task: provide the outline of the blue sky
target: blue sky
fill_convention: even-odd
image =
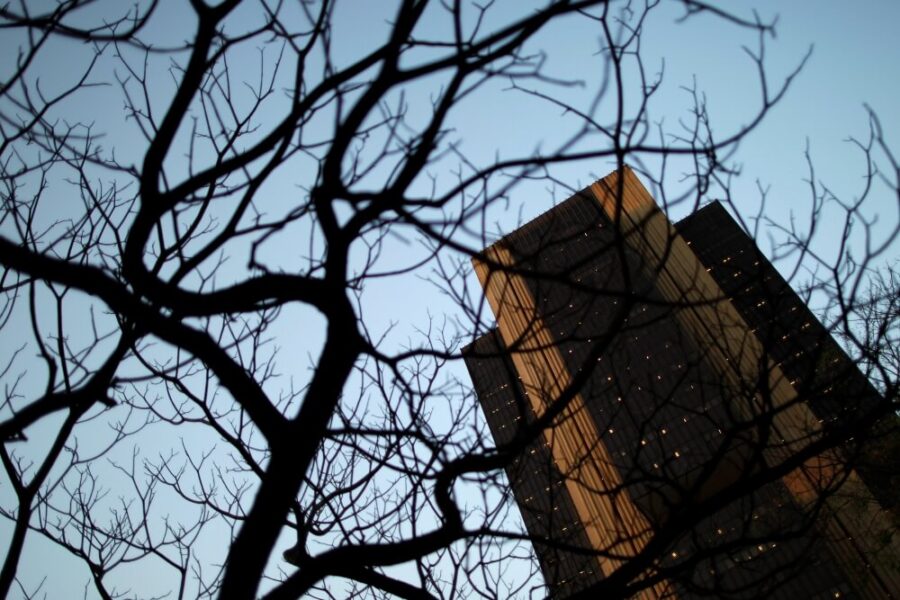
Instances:
[[[900,140],[900,116],[896,108],[900,90],[900,43],[895,31],[900,19],[900,2],[875,0],[851,4],[834,0],[778,2],[770,1],[721,4],[750,19],[754,10],[764,22],[777,18],[776,37],[766,39],[766,70],[772,86],[793,71],[812,47],[809,59],[784,98],[742,144],[733,159],[742,169],[733,182],[734,201],[744,217],[754,213],[760,199],[759,186],[768,190],[767,217],[785,224],[792,213],[802,218],[810,203],[804,152],[808,145],[818,177],[841,198],[852,200],[862,189],[865,166],[860,152],[846,139],[868,137],[869,119],[864,104],[877,112],[886,139],[896,147]],[[715,133],[724,137],[748,122],[759,105],[758,74],[743,47],[758,49],[755,35],[705,14],[677,23],[684,10],[676,3],[664,4],[646,24],[642,49],[649,75],[664,69],[664,83],[652,106],[652,118],[674,132],[691,106],[683,87],[694,83],[705,96]],[[571,117],[498,81],[462,103],[453,118],[454,134],[469,156],[482,161],[528,153],[535,148],[550,149],[572,126]],[[366,317],[375,335],[396,322],[388,343],[400,346],[432,317],[453,316],[456,307],[430,284],[415,276],[372,282],[364,293]],[[561,78],[582,81],[582,86],[557,88],[558,98],[581,104],[600,83],[599,33],[586,23],[568,19],[550,27],[532,43],[533,51],[545,51],[548,69]],[[498,235],[512,231],[520,220],[532,218],[568,196],[569,190],[582,187],[613,169],[608,160],[569,165],[553,170],[561,185],[554,187],[544,182],[521,185],[512,192],[508,210],[492,212],[491,233]],[[107,130],[106,147],[116,146],[122,160],[138,156],[142,144],[131,122],[125,121],[115,88],[96,88],[70,107],[74,114]],[[359,1],[339,4],[335,46],[349,58],[365,51],[384,35],[391,12],[380,3]],[[284,315],[293,333],[280,338],[282,372],[302,383],[309,375],[307,356],[321,345],[321,322],[311,311],[296,307]],[[171,0],[146,33],[175,43],[189,36],[192,24],[187,8]],[[72,41],[53,47],[53,60],[40,66],[47,86],[70,76],[84,56]],[[896,225],[898,217],[897,193],[880,186],[862,209],[865,215],[880,218],[880,228]],[[75,567],[58,570],[44,588],[50,597],[63,597],[71,585],[81,590],[87,574]],[[436,79],[408,91],[411,120],[427,117],[429,95],[441,86]],[[47,572],[47,548],[39,543],[28,547],[22,567],[35,583]],[[271,193],[288,197],[309,180],[302,165],[292,172],[280,175]],[[406,264],[417,254],[406,240],[392,240],[385,253],[385,264]],[[527,9],[521,1],[498,1],[486,26],[513,18]],[[270,256],[289,266],[298,252],[294,239],[274,246]],[[826,220],[817,247],[827,253],[840,223]],[[159,104],[164,103],[170,84],[164,65],[155,73]],[[123,573],[123,582],[139,587],[152,578],[153,570]],[[674,168],[666,181],[668,194],[679,188],[680,168]],[[442,182],[454,177],[445,162],[432,169]],[[259,57],[251,51],[240,65],[251,74]],[[435,15],[427,24],[428,31],[439,31],[448,25]],[[1,343],[4,356],[19,344],[7,334]],[[0,39],[0,48],[9,57],[15,38]],[[55,210],[63,212],[72,208],[61,195]],[[899,253],[895,244],[882,260],[896,260]],[[675,207],[672,218],[684,216],[687,207]],[[0,543],[9,535],[5,525],[0,525]],[[465,378],[458,362],[450,371]],[[100,3],[98,11],[114,5]]]
[[[864,189],[865,159],[849,138],[865,141],[869,134],[868,105],[877,114],[888,144],[900,139],[900,117],[895,108],[900,86],[900,45],[891,29],[900,19],[900,3],[885,1],[867,3],[849,10],[844,2],[770,2],[727,5],[745,18],[754,19],[754,9],[763,22],[775,22],[775,36],[765,36],[765,70],[771,92],[811,54],[781,101],[768,112],[760,125],[745,138],[731,160],[741,173],[732,180],[732,201],[745,219],[757,214],[763,188],[766,192],[766,217],[780,224],[807,219],[811,202],[806,148],[812,158],[817,184],[824,184],[846,203],[855,200]],[[753,119],[760,104],[759,75],[746,50],[758,51],[758,36],[706,14],[676,23],[684,10],[676,3],[663,5],[645,25],[642,47],[648,74],[664,71],[663,83],[651,107],[651,118],[670,132],[679,132],[678,120],[688,117],[692,99],[683,87],[694,85],[704,95],[715,135],[725,138]],[[573,121],[558,110],[523,94],[499,88],[464,105],[457,117],[459,139],[475,155],[487,160],[495,153],[505,158],[538,146],[547,151]],[[599,33],[580,21],[568,20],[554,25],[533,45],[547,53],[547,64],[553,74],[583,81],[583,87],[559,89],[559,96],[581,106],[601,73],[596,55],[600,46]],[[498,214],[491,230],[496,236],[513,230],[519,221],[539,215],[571,192],[541,183],[518,187],[505,214]],[[611,161],[597,160],[558,167],[553,174],[564,184],[576,190],[607,174],[613,167]],[[897,225],[899,200],[888,187],[876,187],[861,211],[887,229]],[[435,304],[418,300],[427,291],[422,287],[415,296],[387,287],[379,301],[407,319]],[[827,212],[814,244],[827,254],[841,225],[838,213]],[[677,164],[669,170],[667,192],[670,196],[683,187],[679,179],[686,169]],[[771,256],[772,240],[781,241],[777,234],[762,227],[760,244]],[[671,218],[681,218],[691,209],[684,205],[672,208]],[[778,266],[788,273],[795,265],[789,260]],[[721,198],[721,191],[713,189],[706,199]],[[515,12],[501,2],[498,11]],[[890,165],[882,159],[879,164],[890,172]]]

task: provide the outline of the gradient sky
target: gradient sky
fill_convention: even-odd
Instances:
[[[839,0],[721,3],[752,19],[754,9],[765,22],[777,17],[776,38],[766,40],[766,69],[773,85],[795,69],[811,47],[812,55],[784,98],[741,146],[734,158],[742,169],[733,183],[734,200],[745,217],[754,213],[760,199],[758,185],[768,190],[767,217],[784,224],[792,213],[803,217],[810,201],[804,150],[808,145],[818,176],[839,197],[851,200],[862,190],[865,165],[860,152],[847,142],[848,136],[866,140],[870,121],[864,105],[876,111],[888,143],[900,149],[900,116],[896,104],[900,93],[900,42],[895,31],[900,20],[900,3],[893,0],[839,1]],[[647,70],[654,74],[665,64],[665,82],[653,105],[653,116],[673,130],[691,105],[683,87],[695,83],[706,96],[715,132],[724,137],[747,122],[760,102],[756,68],[741,46],[757,47],[756,37],[705,14],[677,24],[682,8],[665,4],[646,25],[643,46]],[[488,161],[495,153],[507,157],[540,146],[548,149],[566,127],[566,118],[524,95],[498,85],[485,89],[485,94],[463,103],[454,119],[460,141],[472,156]],[[451,314],[455,307],[428,283],[410,277],[403,285],[385,281],[372,283],[365,292],[367,316],[375,331],[399,323],[388,341],[399,345],[432,315]],[[576,102],[596,86],[598,33],[582,23],[565,21],[551,27],[532,44],[547,53],[548,67],[561,77],[584,80],[585,87],[561,90],[559,94]],[[389,13],[377,3],[360,0],[339,5],[336,38],[349,57],[365,50],[384,34]],[[507,214],[496,213],[495,234],[509,233],[519,221],[538,215],[569,195],[565,189],[551,190],[544,184],[519,187]],[[147,34],[178,42],[189,35],[191,20],[175,0],[163,0],[166,11],[156,16]],[[292,366],[299,381],[308,376],[306,356],[320,345],[320,334],[307,337],[287,336],[281,342],[285,355],[281,364]],[[57,567],[43,588],[49,598],[78,596],[87,579],[82,567]],[[105,118],[122,121],[121,100],[105,90],[88,93],[77,109],[102,124]],[[601,162],[563,166],[553,173],[571,188],[579,188],[608,173],[613,165]],[[864,207],[864,213],[892,227],[898,220],[898,195],[880,187]],[[21,569],[33,585],[48,571],[46,562],[59,556],[41,543],[29,542]],[[66,77],[80,57],[60,43],[56,60],[41,67],[49,80]],[[132,127],[110,130],[107,145],[116,145],[122,158],[140,147]],[[410,116],[414,119],[428,113],[428,86],[410,93]],[[523,12],[522,2],[498,0],[494,10],[497,23]],[[153,571],[123,573],[123,583],[139,588],[154,581]],[[838,224],[826,222],[821,234],[821,248],[826,252]],[[406,246],[398,241],[385,256],[404,262]],[[5,34],[0,39],[0,51],[10,57],[16,40]],[[300,325],[316,317],[299,308],[292,317]],[[7,334],[0,342],[5,355],[19,343]],[[896,243],[884,260],[895,260],[900,255]],[[7,524],[0,524],[0,543],[9,535]],[[672,189],[679,187],[677,170],[670,174]],[[437,19],[427,25],[437,30],[446,25]],[[673,218],[684,217],[684,207],[672,211]],[[296,183],[287,179],[281,183],[289,190]],[[461,365],[452,368],[459,376]]]

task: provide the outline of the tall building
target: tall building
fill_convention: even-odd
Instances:
[[[592,597],[592,586],[638,584],[640,598],[900,598],[899,552],[887,515],[855,470],[846,468],[850,445],[815,455],[807,447],[868,419],[882,399],[819,322],[721,205],[713,203],[673,226],[628,168],[602,179],[485,249],[473,263],[498,325],[465,349],[466,363],[497,446],[516,452],[507,474],[552,596]],[[805,451],[803,465],[770,473]]]

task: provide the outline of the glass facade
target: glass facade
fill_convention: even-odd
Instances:
[[[535,548],[550,594],[567,598],[601,581],[654,540],[670,540],[646,565],[643,597],[826,598],[870,596],[851,582],[873,579],[866,573],[847,572],[868,561],[834,552],[828,539],[845,535],[813,524],[814,516],[802,510],[788,480],[775,479],[700,515],[705,503],[758,474],[792,440],[774,440],[784,429],[766,421],[766,394],[746,366],[730,368],[752,350],[762,378],[776,374],[789,381],[795,403],[809,407],[818,428],[845,425],[881,401],[869,383],[721,205],[713,203],[674,226],[654,224],[658,240],[652,253],[642,246],[651,236],[642,225],[659,217],[655,206],[624,228],[627,210],[611,211],[598,200],[598,184],[619,197],[645,191],[629,171],[621,188],[607,177],[493,244],[475,264],[500,326],[466,348],[466,363],[498,448],[528,434],[537,419],[547,421],[507,470],[513,493]],[[876,584],[877,590],[890,590],[890,583]]]

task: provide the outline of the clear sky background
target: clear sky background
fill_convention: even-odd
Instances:
[[[900,36],[900,2],[889,0],[722,2],[722,6],[751,19],[755,10],[764,22],[777,18],[777,37],[766,40],[766,70],[773,87],[795,69],[811,47],[812,54],[785,97],[742,144],[733,159],[742,167],[733,184],[733,199],[744,216],[754,215],[760,199],[759,186],[768,190],[767,216],[780,224],[808,210],[810,198],[805,151],[808,145],[818,176],[840,197],[851,200],[862,190],[865,167],[861,153],[846,141],[850,136],[866,140],[870,121],[864,104],[877,112],[886,140],[900,151]],[[682,87],[693,84],[705,95],[714,131],[723,138],[749,121],[759,106],[758,74],[742,46],[757,49],[758,39],[744,31],[705,14],[677,24],[684,10],[675,3],[665,3],[646,24],[642,47],[648,73],[654,74],[664,67],[664,83],[652,106],[652,117],[674,132],[679,119],[687,118],[691,100]],[[463,150],[478,160],[526,154],[534,148],[550,149],[571,126],[567,116],[499,82],[461,104],[453,120]],[[366,317],[375,332],[397,323],[388,344],[401,345],[432,316],[454,315],[455,306],[427,282],[413,276],[402,281],[373,282],[365,291]],[[559,90],[560,97],[581,103],[599,85],[599,34],[587,24],[570,19],[553,25],[533,42],[533,50],[546,52],[549,70],[560,77],[583,81],[583,86]],[[373,46],[385,33],[391,12],[384,3],[361,1],[338,4],[335,41],[337,51],[353,57]],[[142,145],[132,124],[125,121],[120,98],[107,87],[86,93],[73,108],[83,118],[108,131],[107,142],[125,163],[132,153],[136,160]],[[79,597],[88,577],[82,566],[70,566],[42,542],[29,542],[22,564],[23,574],[33,583],[50,574],[43,589],[49,598]],[[553,188],[544,183],[519,186],[511,197],[508,211],[493,212],[492,232],[502,235],[566,198],[570,192],[563,185]],[[281,338],[283,372],[301,381],[309,375],[307,356],[321,345],[321,334],[309,324],[321,325],[312,312],[299,309],[287,313],[297,326]],[[146,37],[177,42],[189,38],[192,25],[186,1],[162,0],[163,8],[152,22]],[[41,66],[49,86],[70,76],[84,56],[71,40],[54,48],[56,59]],[[585,186],[614,168],[608,161],[568,165],[554,170],[555,177],[573,190]],[[868,201],[863,211],[887,228],[898,221],[897,193],[882,187]],[[486,25],[503,22],[528,9],[522,1],[498,0]],[[432,88],[425,84],[408,95],[411,119],[424,118],[430,110],[427,100]],[[124,571],[122,584],[138,590],[156,584],[153,570]],[[302,170],[282,176],[273,192],[288,196],[309,178]],[[385,263],[409,261],[410,246],[396,239],[385,255]],[[826,222],[818,245],[826,252],[840,224]],[[5,57],[14,56],[15,36],[0,32],[0,50]],[[667,180],[667,193],[676,193],[681,172],[674,168]],[[295,249],[283,244],[272,249],[289,265]],[[0,342],[4,355],[19,345],[7,334]],[[164,104],[167,74],[160,73],[160,104]],[[452,181],[452,174],[439,164],[434,175]],[[436,16],[426,26],[438,30],[446,25]],[[0,523],[0,543],[5,543],[10,528]],[[672,218],[684,217],[688,207],[675,207]],[[258,57],[248,56],[243,67],[251,70]],[[449,372],[466,378],[459,362]],[[65,195],[60,195],[58,211],[67,211]],[[116,3],[100,3],[97,10],[107,10]],[[897,246],[884,260],[897,260]]]
[[[765,217],[786,226],[792,218],[801,224],[808,218],[811,201],[806,148],[812,158],[816,181],[847,203],[857,199],[865,187],[865,158],[849,139],[868,140],[869,131],[868,105],[877,115],[886,139],[895,148],[900,142],[900,112],[896,108],[900,90],[900,43],[894,30],[900,19],[900,3],[884,0],[849,5],[836,1],[806,2],[754,2],[722,4],[751,20],[755,12],[763,22],[776,21],[775,37],[765,37],[765,67],[771,93],[812,52],[782,100],[770,110],[760,125],[743,141],[731,160],[740,170],[732,182],[732,201],[745,220],[757,214],[763,188],[767,194]],[[690,119],[691,97],[683,88],[694,85],[704,95],[714,133],[722,139],[750,122],[760,105],[759,75],[745,49],[758,50],[757,36],[705,14],[677,23],[685,11],[676,3],[664,3],[645,24],[642,48],[648,75],[664,70],[663,84],[651,104],[651,118],[671,133],[679,131],[678,119]],[[459,136],[468,151],[487,160],[496,152],[505,158],[541,145],[546,151],[572,121],[555,109],[515,91],[499,89],[466,104],[457,116]],[[561,90],[559,96],[579,105],[598,86],[600,34],[580,20],[563,20],[551,26],[533,46],[547,53],[548,66],[554,74],[585,82],[583,87]],[[505,214],[497,215],[491,231],[500,236],[566,198],[571,190],[542,183],[518,187]],[[402,322],[425,317],[426,310],[434,311],[442,299],[429,297],[427,286],[409,287],[371,285],[372,298]],[[883,233],[896,225],[900,208],[895,191],[877,186],[863,207],[863,214],[877,221]],[[555,167],[553,175],[572,189],[580,189],[615,168],[612,162],[601,160]],[[839,213],[827,211],[813,247],[826,254],[834,248],[841,224]],[[681,188],[685,165],[676,163],[668,172],[667,195],[674,196]],[[761,227],[759,244],[770,256],[783,237],[769,228]],[[669,212],[673,221],[685,216],[692,208],[684,203]],[[499,3],[496,8],[504,15],[516,13],[516,4]],[[793,272],[794,262],[787,260],[776,264],[785,273]],[[891,173],[891,165],[881,159],[877,165]],[[900,253],[896,245],[887,261],[895,260]],[[714,188],[707,199],[722,197]],[[800,273],[793,283],[802,284],[805,276]],[[626,104],[638,99],[633,92]]]

